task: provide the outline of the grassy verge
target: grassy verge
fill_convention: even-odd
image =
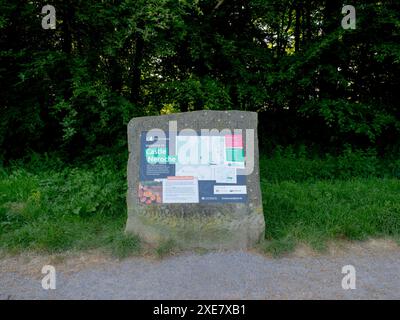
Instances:
[[[323,249],[327,241],[338,239],[362,240],[372,237],[387,237],[400,238],[400,186],[398,161],[385,164],[369,154],[356,155],[349,153],[341,158],[311,159],[285,154],[261,159],[261,182],[266,223],[266,251],[276,254],[292,250],[299,242],[306,243],[317,249]],[[6,168],[0,168],[0,248],[10,252],[29,250],[55,252],[101,248],[119,257],[123,257],[140,252],[140,242],[137,238],[125,235],[123,231],[126,220],[126,205],[125,201],[126,183],[124,160],[117,166],[110,158],[100,158],[89,165],[75,167],[67,166],[53,159],[26,164],[16,164]],[[161,255],[170,250],[169,244],[158,249],[156,254]]]
[[[69,249],[85,249],[102,248],[119,257],[138,252],[140,247],[139,239],[127,236],[122,232],[126,221],[125,192],[125,178],[121,170],[114,169],[109,162],[100,161],[91,168],[87,167],[77,168],[58,166],[38,169],[37,167],[25,169],[13,167],[0,172],[0,248],[13,252],[17,252],[25,249],[50,252],[58,252]]]
[[[348,181],[332,180],[334,181],[301,182],[285,181],[276,183],[262,182],[263,202],[267,227],[266,226],[267,251],[277,254],[292,250],[298,242],[303,242],[318,250],[323,249],[328,241],[336,239],[365,240],[372,237],[392,237],[396,239],[400,237],[400,181],[396,179],[364,178],[356,178]]]

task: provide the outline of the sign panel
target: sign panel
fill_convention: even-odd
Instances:
[[[144,204],[193,203],[214,203],[247,202],[246,178],[244,174],[245,162],[245,157],[242,133],[237,134],[235,129],[235,134],[205,135],[190,134],[168,135],[168,133],[142,132],[140,139],[141,147],[139,201]]]

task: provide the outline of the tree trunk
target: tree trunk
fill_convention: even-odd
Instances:
[[[300,50],[301,26],[301,4],[299,0],[296,0],[295,9],[296,18],[295,19],[295,52],[297,52]]]
[[[138,30],[135,35],[135,52],[133,60],[132,74],[131,97],[131,102],[136,104],[140,102],[140,98],[141,76],[141,64],[143,60],[144,40],[142,35]],[[138,24],[138,28],[142,30],[144,29],[144,22],[140,21]]]
[[[72,7],[68,5],[65,5],[61,13],[62,19],[61,29],[62,31],[62,52],[64,53],[65,63],[63,67],[62,75],[61,79],[65,79],[64,96],[64,100],[67,101],[72,97],[71,77],[72,77],[70,69],[69,64],[71,58],[72,48],[72,28],[71,24],[73,20],[74,13]]]
[[[325,3],[325,7],[323,15],[324,16],[323,27],[323,34],[327,34],[333,31],[340,26],[341,20],[341,11],[342,1],[338,0],[326,0]]]
[[[306,42],[310,42],[312,37],[311,18],[311,0],[306,0],[305,3],[305,20],[306,18],[305,24],[306,22],[305,31],[305,36]]]

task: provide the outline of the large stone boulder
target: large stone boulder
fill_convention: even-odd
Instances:
[[[161,243],[171,240],[180,248],[198,248],[215,249],[248,248],[253,246],[263,238],[265,227],[260,186],[257,126],[257,113],[240,111],[210,111],[206,110],[165,115],[134,118],[128,123],[128,141],[129,147],[127,203],[128,213],[126,232],[136,234],[146,243],[156,246]],[[154,158],[154,153],[165,154],[166,149],[168,154],[178,153],[177,149],[166,148],[153,148],[149,144],[159,139],[152,136],[144,137],[150,132],[160,128],[168,137],[182,134],[181,129],[192,129],[200,134],[202,129],[213,129],[220,133],[224,154],[234,154],[232,158],[228,155],[223,166],[216,166],[211,170],[205,166],[205,172],[218,180],[208,181],[209,177],[194,177],[197,188],[191,180],[187,180],[188,188],[183,188],[183,184],[175,179],[193,179],[178,173],[193,170],[193,167],[178,166],[168,163],[152,165],[149,161]],[[241,148],[245,149],[246,170],[240,165]],[[217,146],[214,142],[211,146],[211,154]],[[226,129],[232,130],[233,135],[226,135]],[[178,203],[172,203],[175,191],[176,197]],[[199,195],[193,197],[193,192],[198,189]],[[148,174],[153,175],[149,182]],[[232,177],[231,171],[238,175]],[[228,184],[227,179],[234,179]],[[247,163],[251,163],[250,171]],[[172,162],[177,161],[175,156]],[[253,148],[248,148],[253,143]],[[214,132],[211,136],[216,136]]]

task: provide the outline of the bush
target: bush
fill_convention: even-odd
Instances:
[[[2,169],[0,177],[0,246],[19,249],[28,248],[53,251],[63,250],[71,248],[86,248],[102,246],[108,243],[107,236],[121,233],[126,219],[126,206],[125,202],[126,186],[124,172],[110,168],[103,160],[98,162],[90,168],[64,166],[60,171],[54,170],[50,165],[48,170],[44,170],[45,165],[39,162],[40,171],[37,167],[31,168],[32,164],[26,165],[29,170],[16,167]]]
[[[282,148],[278,146],[270,157],[264,155],[260,157],[260,172],[262,177],[267,180],[275,182],[286,181],[313,181],[331,179],[343,179],[377,177],[392,177],[396,178],[400,177],[400,158],[393,157],[385,159],[379,158],[375,150],[370,149],[366,150],[352,150],[349,146],[337,156],[333,156],[329,154],[321,156],[310,155],[304,147],[300,147],[296,152],[293,147]]]

